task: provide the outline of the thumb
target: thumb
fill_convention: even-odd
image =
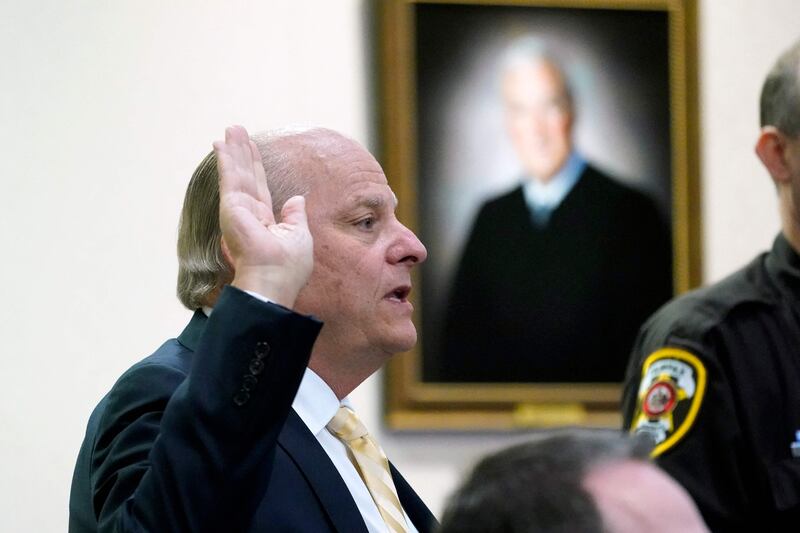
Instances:
[[[307,216],[305,206],[305,198],[302,196],[293,196],[287,200],[281,210],[281,222],[294,226],[297,226],[307,228],[308,226]]]

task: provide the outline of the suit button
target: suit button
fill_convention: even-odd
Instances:
[[[251,360],[249,367],[251,374],[255,375],[259,375],[263,370],[265,365],[262,360],[255,358]]]
[[[239,390],[233,399],[234,403],[238,406],[242,406],[248,402],[250,398],[250,394],[244,390]]]
[[[243,376],[242,389],[243,391],[248,392],[252,391],[255,387],[258,381],[256,377],[252,375],[248,374]]]
[[[263,359],[270,353],[270,348],[269,344],[265,341],[256,342],[255,355],[257,359]]]

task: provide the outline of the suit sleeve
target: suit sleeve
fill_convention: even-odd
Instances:
[[[223,291],[199,343],[188,377],[163,365],[146,365],[122,378],[111,393],[99,426],[92,461],[93,506],[98,519],[98,532],[166,531],[174,532],[237,531],[246,528],[268,485],[277,437],[287,417],[321,324],[277,305],[264,303],[230,286]]]
[[[655,461],[685,487],[695,501],[711,531],[732,531],[743,525],[739,519],[748,507],[745,483],[749,476],[745,470],[747,461],[730,383],[725,371],[719,364],[718,350],[724,349],[711,333],[701,339],[659,331],[658,319],[645,325],[635,345],[623,393],[623,407],[624,427],[632,433],[649,433],[655,444],[653,455]]]

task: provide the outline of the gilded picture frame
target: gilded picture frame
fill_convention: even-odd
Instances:
[[[663,218],[669,237],[670,255],[660,262],[671,281],[668,297],[700,285],[699,136],[697,121],[696,1],[688,0],[471,1],[387,0],[377,3],[375,28],[378,47],[380,160],[399,201],[397,216],[421,238],[428,248],[428,260],[415,271],[413,298],[419,340],[413,351],[394,357],[385,371],[385,414],[388,427],[401,430],[477,430],[574,425],[613,427],[619,425],[620,380],[588,374],[573,380],[561,370],[548,377],[532,369],[528,375],[511,362],[504,367],[507,374],[487,381],[480,376],[461,379],[459,351],[446,350],[452,294],[470,232],[481,204],[515,186],[517,177],[514,144],[506,138],[502,80],[506,50],[531,37],[557,51],[577,109],[573,137],[582,157],[650,197]],[[491,327],[492,314],[469,324],[468,328]],[[504,355],[492,352],[491,344],[481,352],[489,360]],[[629,306],[624,304],[605,310],[611,317]],[[504,231],[501,227],[492,229],[502,241]],[[567,368],[584,369],[584,362]]]

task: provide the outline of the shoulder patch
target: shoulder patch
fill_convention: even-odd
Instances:
[[[682,349],[668,347],[657,350],[646,358],[642,367],[642,376],[638,390],[636,407],[631,426],[630,432],[648,434],[654,441],[656,445],[651,455],[657,457],[675,445],[691,428],[699,411],[706,386],[706,369],[698,357],[691,353]]]

